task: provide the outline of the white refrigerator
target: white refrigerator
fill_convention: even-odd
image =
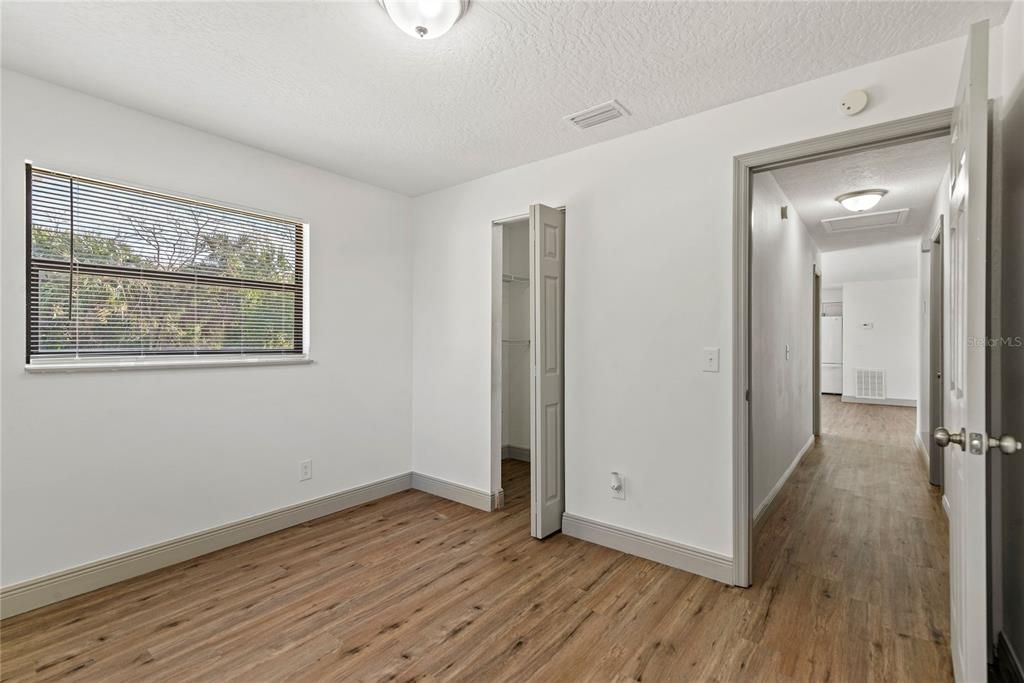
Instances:
[[[842,328],[842,316],[822,316],[820,320],[820,347],[821,375],[820,388],[822,393],[842,395],[843,391]]]

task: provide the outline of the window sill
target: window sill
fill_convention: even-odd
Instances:
[[[184,358],[164,357],[138,358],[70,359],[39,361],[25,365],[26,372],[34,374],[39,373],[58,373],[100,371],[144,370],[161,369],[184,369],[261,366],[299,365],[312,364],[313,360],[304,354],[292,356],[248,356],[233,358],[208,358],[190,357]]]

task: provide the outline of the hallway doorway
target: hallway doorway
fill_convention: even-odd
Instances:
[[[932,135],[844,151],[830,156],[753,172],[751,184],[751,350],[750,373],[752,444],[750,448],[753,516],[755,524],[769,511],[779,493],[816,441],[836,432],[829,422],[844,413],[835,406],[849,404],[906,408],[899,412],[910,415],[909,446],[919,444],[922,463],[929,457],[919,433],[929,433],[929,336],[935,329],[929,321],[933,293],[929,280],[931,229],[949,210],[947,198],[950,136],[941,128]]]
[[[917,668],[931,680],[952,680],[949,535],[940,491],[929,484],[927,453],[919,436],[930,413],[919,411],[922,384],[927,388],[928,311],[922,308],[932,294],[920,271],[932,258],[923,247],[936,215],[949,210],[942,200],[948,187],[949,113],[916,119],[914,131],[885,136],[881,125],[861,144],[846,142],[818,155],[780,158],[753,167],[749,176],[749,353],[745,370],[749,387],[747,461],[750,542],[746,580],[760,591],[792,590],[794,582],[829,601],[838,614],[871,614],[869,649],[912,650]],[[869,206],[842,203],[848,191],[857,196],[875,194]]]

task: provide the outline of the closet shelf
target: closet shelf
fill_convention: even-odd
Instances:
[[[511,283],[520,284],[529,284],[529,278],[527,277],[516,276],[507,274],[503,274],[502,278],[504,283],[513,284]]]
[[[505,343],[521,345],[530,345],[530,339],[503,339],[502,341]]]

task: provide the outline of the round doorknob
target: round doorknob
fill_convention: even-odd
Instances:
[[[951,433],[943,427],[939,427],[934,430],[933,435],[934,442],[940,447],[947,447],[950,443],[957,444],[963,449],[965,441],[965,435],[963,431]]]
[[[1005,434],[998,438],[998,439],[990,437],[989,440],[989,448],[999,448],[1003,453],[1010,454],[1022,450],[1022,444],[1013,435]]]

